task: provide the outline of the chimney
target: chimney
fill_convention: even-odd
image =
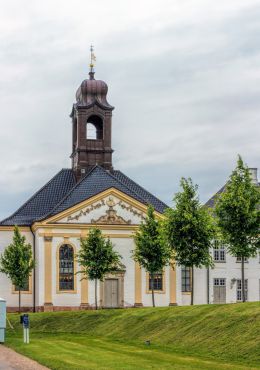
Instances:
[[[252,181],[254,184],[258,184],[257,172],[257,168],[249,168],[250,176],[251,174]]]

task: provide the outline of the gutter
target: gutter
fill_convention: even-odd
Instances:
[[[36,312],[36,279],[35,268],[34,266],[33,273],[33,312]],[[35,254],[36,256],[35,249],[35,235],[32,229],[32,227],[30,224],[30,229],[33,236],[33,251],[34,261],[35,259]]]

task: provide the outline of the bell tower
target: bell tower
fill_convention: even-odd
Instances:
[[[71,115],[72,121],[72,152],[71,156],[72,162],[72,167],[78,181],[84,176],[88,168],[97,164],[108,170],[112,170],[112,155],[113,151],[111,145],[111,134],[112,112],[114,108],[108,103],[106,98],[108,89],[107,84],[103,81],[95,79],[94,64],[95,56],[91,45],[91,57],[89,78],[82,82],[76,93],[76,102],[73,106]]]

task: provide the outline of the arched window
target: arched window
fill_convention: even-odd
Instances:
[[[70,290],[74,290],[74,251],[72,246],[67,244],[63,244],[59,249],[59,290],[63,290],[66,291]]]
[[[86,138],[92,140],[102,140],[103,138],[103,121],[99,116],[93,115],[87,119],[86,134]]]

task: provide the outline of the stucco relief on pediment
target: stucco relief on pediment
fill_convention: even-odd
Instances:
[[[84,206],[79,210],[57,221],[59,223],[84,223],[96,225],[131,225],[140,224],[145,218],[145,213],[128,203],[123,200],[118,198],[113,195],[109,195],[91,204],[84,207]]]

